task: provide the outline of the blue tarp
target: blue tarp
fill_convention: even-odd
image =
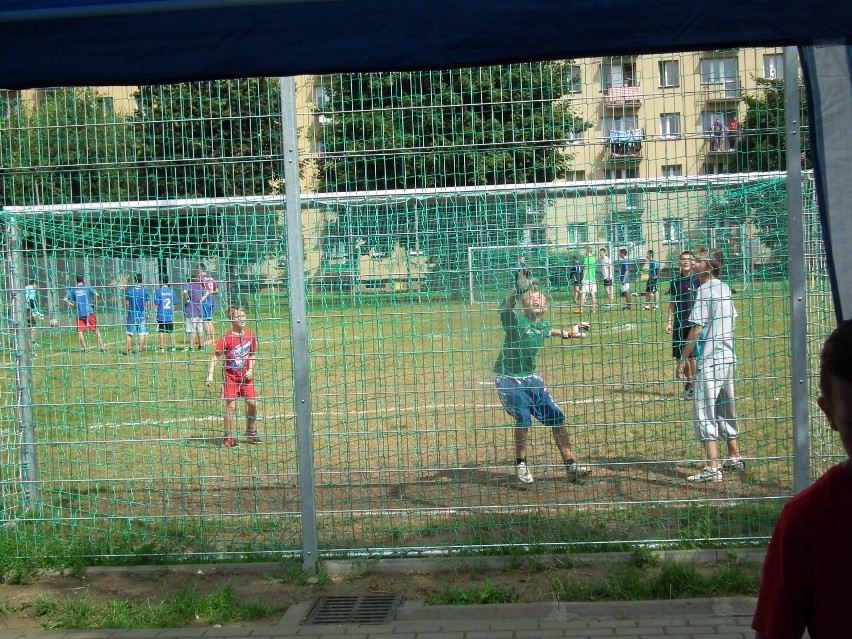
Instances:
[[[777,45],[849,42],[852,38],[852,2],[818,1],[791,3],[760,0],[748,2],[687,3],[680,0],[540,0],[524,2],[517,0],[217,0],[0,0],[0,88],[100,85],[124,85],[232,77],[315,74],[351,71],[422,69],[467,66],[525,60],[554,59],[615,54],[718,49],[749,45]]]

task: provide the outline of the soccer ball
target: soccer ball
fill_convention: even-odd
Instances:
[[[55,328],[59,326],[59,320],[56,318],[52,318],[49,323],[52,328]]]

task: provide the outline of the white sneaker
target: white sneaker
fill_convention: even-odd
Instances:
[[[735,457],[733,458],[725,459],[723,462],[722,468],[726,471],[744,472],[746,467],[744,460],[740,457]]]
[[[575,463],[573,464],[566,465],[566,470],[568,477],[572,480],[576,480],[585,476],[590,475],[593,469],[589,466]]]
[[[688,476],[686,481],[695,482],[721,482],[723,479],[722,469],[706,466],[697,474]]]
[[[534,483],[534,479],[527,466],[525,462],[520,462],[522,463],[517,464],[516,469],[517,476],[519,483],[527,485]]]

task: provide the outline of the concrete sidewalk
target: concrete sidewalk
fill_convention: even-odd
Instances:
[[[682,639],[751,639],[754,635],[750,625],[756,599],[737,597],[725,598],[637,602],[512,604],[456,606],[426,606],[421,602],[404,602],[397,611],[395,620],[385,624],[308,625],[302,623],[314,602],[306,602],[293,605],[278,624],[269,626],[143,630],[82,631],[0,631],[0,639],[189,639],[199,637],[214,639],[305,637],[352,639],[484,639],[618,637],[622,639],[646,639],[660,637],[678,637]]]

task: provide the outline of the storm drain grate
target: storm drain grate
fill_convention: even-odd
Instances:
[[[306,624],[377,623],[387,623],[391,621],[403,600],[401,596],[334,596],[330,597],[320,597],[302,622]]]

